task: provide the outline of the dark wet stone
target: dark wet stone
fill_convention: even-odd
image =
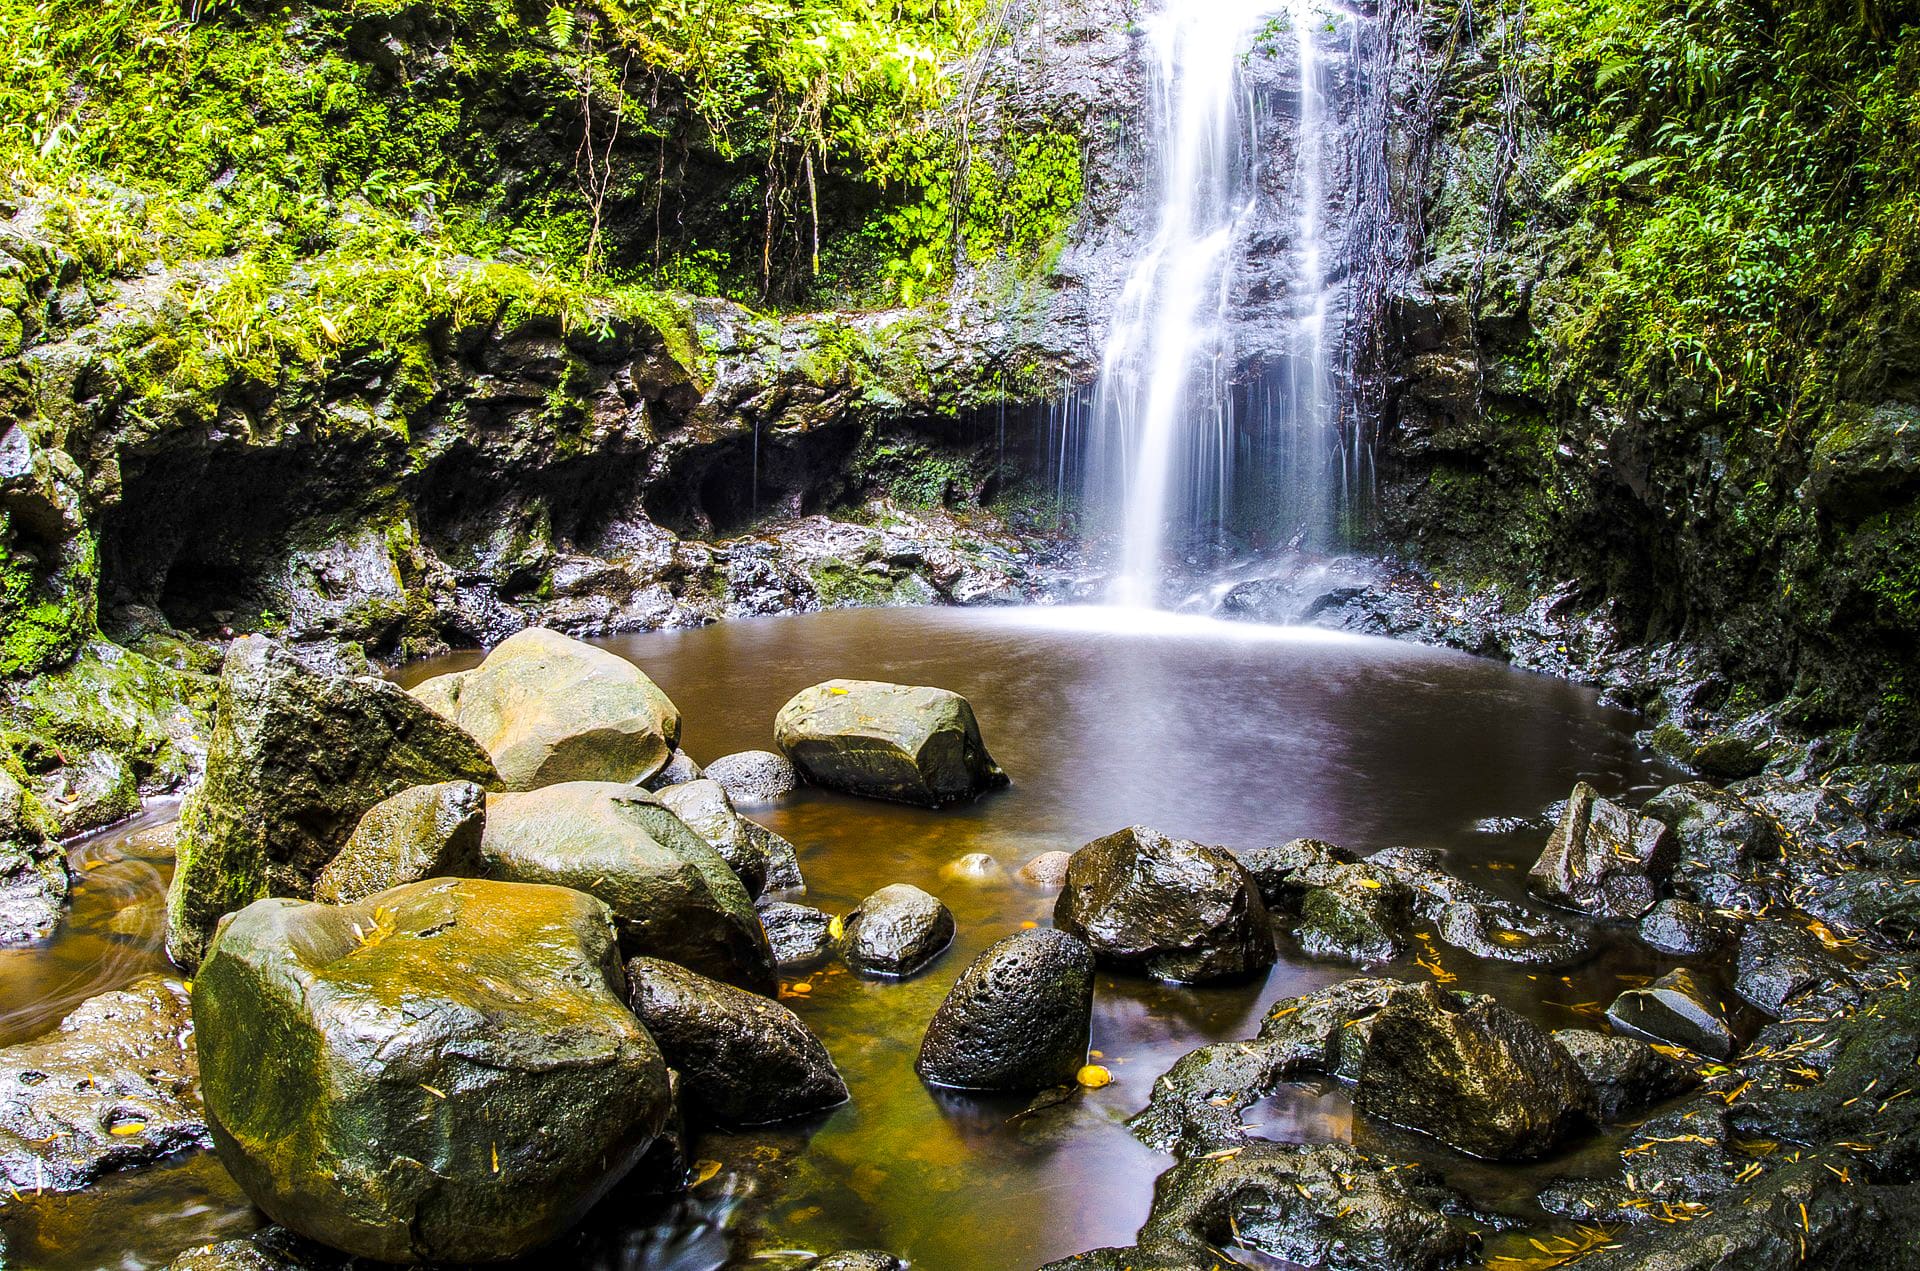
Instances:
[[[1646,1198],[1617,1183],[1591,1179],[1556,1179],[1542,1187],[1535,1200],[1545,1212],[1580,1223],[1592,1224],[1627,1225],[1651,1220],[1655,1211]]]
[[[667,1069],[652,1038],[629,1011],[612,921],[605,905],[575,890],[475,880],[433,880],[339,907],[284,900],[257,901],[221,926],[194,986],[194,1021],[209,1125],[223,1164],[260,1208],[291,1229],[343,1251],[388,1262],[494,1260],[514,1256],[566,1230],[643,1157],[672,1111]]]
[[[1686,969],[1676,969],[1644,988],[1630,989],[1618,996],[1607,1011],[1607,1018],[1618,1028],[1631,1035],[1666,1043],[1718,1059],[1730,1058],[1738,1042],[1723,1003]]]
[[[1359,1073],[1354,1106],[1363,1113],[1431,1135],[1468,1154],[1492,1160],[1527,1159],[1543,1155],[1593,1119],[1594,1105],[1589,1083],[1569,1055],[1537,1027],[1490,999],[1445,993],[1430,984],[1420,984],[1414,993],[1393,996],[1373,1019]]]
[[[326,903],[351,903],[392,887],[435,877],[476,876],[482,869],[480,847],[485,818],[485,789],[471,782],[457,781],[414,787],[377,804],[364,815],[344,847],[321,872],[314,885],[314,899]]]
[[[1852,994],[1852,979],[1846,962],[1825,948],[1811,932],[1785,918],[1761,918],[1750,923],[1742,933],[1739,943],[1734,990],[1744,1000],[1775,1018],[1788,1013],[1796,998],[1833,989]]]
[[[45,938],[60,922],[69,888],[66,852],[54,837],[54,824],[33,795],[5,770],[0,768],[0,946],[30,942]]]
[[[1092,952],[1079,939],[1059,931],[1039,929],[1020,932],[998,941],[970,964],[937,1010],[924,1036],[915,1068],[932,1084],[964,1089],[1022,1091],[1069,1083],[1086,1060],[1090,1036],[1094,962]]]
[[[1585,1074],[1593,1090],[1597,1114],[1602,1121],[1617,1121],[1697,1086],[1701,1080],[1694,1068],[1656,1050],[1647,1041],[1581,1029],[1557,1030],[1552,1036]]]
[[[1870,940],[1881,946],[1912,947],[1920,938],[1920,881],[1911,868],[1891,870],[1852,870],[1812,881],[1794,893],[1797,906],[1838,931]]]
[[[1031,858],[1018,872],[1019,879],[1033,886],[1048,889],[1063,887],[1066,881],[1068,868],[1072,859],[1072,853],[1064,851],[1049,851]]]
[[[642,787],[651,792],[657,792],[672,786],[702,779],[706,772],[683,750],[675,749],[659,772],[641,782]]]
[[[806,1263],[803,1271],[905,1271],[909,1264],[883,1251],[871,1250],[855,1250],[833,1253]]]
[[[736,805],[762,805],[774,803],[792,793],[798,786],[799,776],[794,764],[783,755],[766,751],[745,751],[721,757],[706,767],[705,776],[719,784]]]
[[[614,914],[625,953],[665,958],[736,986],[771,995],[775,990],[772,953],[746,890],[722,857],[653,796],[632,785],[574,781],[529,792],[491,796],[481,850],[489,878],[575,887],[605,901]]]
[[[1366,864],[1351,864],[1314,871],[1321,881],[1306,890],[1299,901],[1300,921],[1293,932],[1308,956],[1364,963],[1393,961],[1404,953],[1406,936],[1412,925],[1411,890],[1388,871]]]
[[[731,1125],[759,1125],[811,1114],[847,1101],[847,1089],[825,1047],[791,1010],[770,999],[713,981],[669,962],[639,957],[626,964],[633,1009],[657,1042],[668,1064],[679,1073],[688,1110]]]
[[[459,779],[491,787],[499,781],[486,754],[474,739],[386,680],[314,675],[282,648],[259,636],[234,641],[222,670],[217,717],[203,783],[182,809],[178,840],[178,862],[168,896],[169,952],[183,967],[195,965],[219,918],[265,896],[310,898],[315,880],[375,804],[412,787]]]
[[[350,1271],[352,1259],[276,1225],[268,1227],[247,1238],[230,1240],[189,1250],[178,1256],[168,1267],[168,1271]]]
[[[1689,901],[1669,898],[1654,906],[1640,921],[1640,939],[1654,950],[1674,955],[1689,956],[1711,953],[1726,944],[1731,935],[1729,924],[1715,912]]]
[[[1674,837],[1665,822],[1639,814],[1603,798],[1588,783],[1578,783],[1545,849],[1528,875],[1532,885],[1548,900],[1601,918],[1638,919],[1656,902],[1658,887],[1672,868]]]
[[[207,1129],[197,1086],[197,1066],[186,985],[173,978],[153,975],[123,989],[87,999],[46,1036],[0,1050],[0,1175],[14,1191],[69,1191],[86,1186],[105,1172],[147,1164],[184,1149],[208,1146]]]
[[[1777,825],[1742,798],[1701,783],[1688,783],[1663,790],[1645,805],[1644,814],[1661,819],[1673,829],[1676,844],[1672,886],[1684,896],[1706,907],[1757,912],[1767,906],[1768,880],[1781,861],[1783,842]]]
[[[1174,982],[1193,983],[1248,975],[1270,966],[1276,957],[1268,914],[1254,880],[1229,851],[1167,836],[1137,825],[1092,842],[1073,855],[1065,885],[1055,904],[1055,925],[1085,940],[1101,962]]]
[[[1442,942],[1478,957],[1535,966],[1565,965],[1578,961],[1591,952],[1591,939],[1554,915],[1501,899],[1480,885],[1456,877],[1444,867],[1445,856],[1434,849],[1389,848],[1367,857],[1365,863],[1387,871],[1411,889],[1414,914],[1433,923]]]
[[[767,874],[764,893],[797,893],[806,891],[806,884],[800,868],[795,847],[790,841],[748,818],[741,818],[746,835],[766,862]]]
[[[763,901],[756,908],[768,938],[776,965],[783,969],[807,969],[826,961],[832,952],[831,916],[813,907],[782,901]]]
[[[666,695],[631,662],[555,631],[530,627],[505,639],[475,669],[427,679],[411,691],[419,699],[475,736],[488,751],[507,789],[525,791],[566,781],[641,782],[660,771],[678,746],[680,714]]]
[[[886,976],[907,976],[924,967],[946,949],[956,932],[952,913],[936,898],[921,889],[907,884],[893,884],[870,895],[843,922],[842,955],[852,969],[866,974]]]
[[[802,691],[781,708],[774,727],[780,748],[810,783],[853,794],[935,808],[966,800],[1007,783],[1006,775],[993,761],[984,744],[971,705],[961,696],[942,689],[856,680],[832,680]]]
[[[744,819],[737,814],[725,790],[711,778],[702,779],[661,789],[655,795],[658,801],[710,844],[740,879],[750,897],[757,897],[766,888],[769,864],[760,839],[751,834]]]
[[[1317,878],[1340,866],[1353,864],[1356,859],[1353,853],[1325,841],[1301,838],[1280,845],[1251,848],[1236,853],[1240,862],[1255,879],[1265,903],[1276,913],[1296,913],[1306,891],[1315,884],[1302,879],[1302,874]]]

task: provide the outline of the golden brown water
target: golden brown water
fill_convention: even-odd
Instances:
[[[707,1177],[685,1201],[614,1197],[552,1267],[711,1269],[735,1261],[774,1269],[835,1248],[885,1247],[926,1271],[1016,1271],[1097,1244],[1128,1243],[1146,1215],[1154,1178],[1172,1162],[1138,1144],[1123,1126],[1173,1059],[1205,1041],[1249,1036],[1268,1002],[1354,975],[1355,967],[1307,961],[1289,948],[1264,983],[1186,990],[1102,974],[1098,982],[1093,1042],[1116,1077],[1112,1085],[1024,1115],[1025,1100],[932,1092],[911,1070],[921,1031],[953,980],[976,953],[1025,922],[1049,923],[1052,897],[1017,882],[1013,872],[1037,852],[1071,848],[1131,822],[1238,848],[1311,834],[1363,852],[1398,844],[1446,848],[1456,871],[1514,898],[1546,832],[1481,833],[1482,819],[1537,815],[1581,778],[1617,795],[1658,781],[1631,741],[1632,717],[1598,706],[1591,691],[1452,653],[1381,641],[1085,611],[930,611],[840,611],[609,640],[661,684],[686,715],[684,746],[698,760],[771,744],[772,716],[793,691],[837,675],[942,685],[968,695],[1012,787],[966,807],[936,813],[809,791],[753,815],[798,845],[812,904],[842,913],[881,885],[906,881],[940,895],[959,920],[956,944],[926,973],[905,983],[866,981],[832,968],[788,980],[788,1002],[821,1034],[848,1081],[852,1102],[808,1123],[703,1139],[693,1151]],[[1,1212],[20,1264],[45,1269],[162,1266],[185,1243],[248,1228],[252,1219],[211,1163],[189,1161],[86,1200],[10,1202]],[[1540,1174],[1475,1164],[1416,1138],[1357,1123],[1337,1089],[1299,1086],[1248,1112],[1275,1139],[1348,1139],[1435,1164],[1482,1201],[1523,1212]],[[1439,953],[1459,987],[1485,991],[1554,1028],[1591,1022],[1626,980],[1659,970],[1638,946],[1616,938],[1568,977]],[[17,1031],[62,1013],[35,1003],[55,986],[129,979],[153,959],[109,963],[91,917],[48,947],[0,966],[0,1017]],[[991,854],[1005,872],[986,883],[942,877],[942,866],[973,851]],[[472,663],[467,655],[406,669],[405,681]],[[119,1222],[117,1257],[90,1234]],[[1428,973],[1410,961],[1391,970],[1414,979]]]

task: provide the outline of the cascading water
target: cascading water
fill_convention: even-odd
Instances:
[[[1321,540],[1331,528],[1333,428],[1328,353],[1329,292],[1325,262],[1325,103],[1316,33],[1328,20],[1306,0],[1171,0],[1147,28],[1153,60],[1152,100],[1157,207],[1152,235],[1135,259],[1114,310],[1093,402],[1088,479],[1093,503],[1119,509],[1119,562],[1111,599],[1133,606],[1159,603],[1170,529],[1192,535],[1217,531],[1232,513],[1245,411],[1261,413],[1262,432],[1280,431],[1276,452],[1257,455],[1272,506],[1263,510],[1281,539]],[[1286,354],[1257,394],[1243,384],[1235,327],[1238,284],[1265,191],[1261,111],[1241,72],[1252,44],[1279,46],[1286,31],[1296,52],[1299,89],[1289,192],[1298,209],[1290,228],[1292,265]]]

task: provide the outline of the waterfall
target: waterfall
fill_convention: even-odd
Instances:
[[[1283,538],[1318,540],[1330,531],[1337,484],[1328,356],[1325,69],[1316,39],[1330,19],[1308,0],[1170,0],[1144,27],[1150,51],[1154,222],[1116,300],[1093,396],[1088,477],[1091,503],[1119,509],[1117,571],[1110,598],[1123,605],[1159,604],[1166,556],[1189,539],[1222,533],[1236,498],[1235,458],[1248,424],[1280,435],[1276,452],[1256,455],[1263,481],[1275,488],[1272,529]],[[1294,205],[1284,354],[1257,391],[1245,382],[1236,327],[1237,287],[1269,187],[1261,108],[1243,70],[1256,40],[1268,52],[1292,44],[1299,88],[1291,167],[1283,187]]]

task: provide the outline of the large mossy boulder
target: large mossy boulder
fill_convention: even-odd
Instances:
[[[514,1257],[564,1231],[640,1160],[669,1121],[671,1098],[667,1066],[651,1036],[629,1010],[612,918],[600,901],[566,888],[450,879],[411,884],[344,907],[269,898],[239,911],[216,935],[195,984],[193,1013],[208,1122],[222,1162],[262,1211],[296,1232],[358,1256],[395,1263],[489,1261]]]
[[[393,887],[436,877],[477,876],[481,871],[480,847],[485,819],[486,791],[471,781],[453,781],[414,787],[377,804],[365,814],[344,847],[322,871],[314,886],[314,899],[327,903],[350,903]]]
[[[1548,900],[1602,918],[1638,920],[1654,906],[1660,885],[1674,866],[1675,837],[1663,821],[1633,811],[1600,796],[1593,787],[1583,782],[1577,784],[1546,847],[1528,875],[1531,883]]]
[[[970,799],[1008,781],[986,749],[972,707],[966,698],[944,689],[855,680],[832,680],[803,690],[786,703],[777,716],[775,729],[778,745],[808,782],[844,793],[937,808]]]
[[[499,781],[493,765],[474,738],[389,682],[374,678],[316,674],[306,669],[283,648],[261,637],[243,637],[231,645],[220,683],[218,712],[203,784],[185,805],[180,819],[178,861],[168,896],[168,951],[183,967],[196,965],[219,918],[265,896],[308,898],[319,875],[372,807],[410,787],[460,779],[491,787]]]
[[[653,1035],[670,1066],[680,1074],[682,1092],[689,1109],[729,1125],[744,1126],[766,1124],[823,1111],[847,1100],[847,1088],[824,1045],[790,1009],[769,998],[717,982],[671,962],[644,957],[631,960],[627,967],[633,1010]]]
[[[0,946],[30,942],[48,936],[59,922],[70,886],[65,852],[53,834],[54,825],[33,794],[5,769],[0,767]]]
[[[611,908],[625,954],[651,956],[677,962],[714,979],[769,995],[776,985],[772,952],[746,889],[718,852],[654,797],[637,787],[603,782],[568,782],[529,792],[496,794],[490,797],[480,852],[488,878],[572,887],[598,897]]]
[[[995,943],[968,966],[936,1012],[924,1035],[915,1067],[923,1079],[937,1085],[971,1090],[1024,1091],[1071,1083],[1086,1059],[1090,1039],[1094,981],[1094,956],[1084,942],[1064,932],[1040,929],[1018,932]]]
[[[682,719],[676,707],[648,677],[627,660],[553,631],[535,628],[518,632],[493,649],[477,668],[425,680],[411,691],[418,698],[478,738],[492,758],[508,790],[523,791],[569,781],[643,782],[665,767],[678,743]]]
[[[1136,825],[1094,841],[1074,853],[1054,913],[1057,927],[1086,941],[1101,962],[1178,983],[1195,983],[1249,975],[1273,965],[1276,955],[1269,916],[1256,881],[1230,851],[1168,836]]]

